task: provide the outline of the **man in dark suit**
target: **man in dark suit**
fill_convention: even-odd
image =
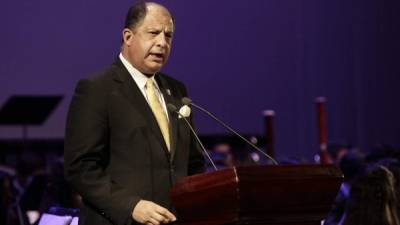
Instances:
[[[169,197],[169,192],[177,178],[202,172],[204,171],[204,160],[192,135],[182,119],[172,112],[168,112],[166,105],[171,103],[178,107],[182,106],[179,100],[187,95],[184,85],[178,81],[158,72],[168,59],[174,30],[174,22],[171,15],[165,7],[155,3],[140,3],[132,6],[129,10],[125,23],[121,53],[116,61],[103,71],[79,82],[72,100],[67,120],[65,142],[65,173],[67,179],[83,198],[79,224],[114,224],[119,225],[139,223],[156,225],[176,221]]]

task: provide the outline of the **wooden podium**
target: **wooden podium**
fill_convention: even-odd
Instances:
[[[342,174],[335,166],[319,165],[285,165],[283,166],[265,166],[235,167],[214,172],[185,177],[178,181],[171,191],[171,199],[178,212],[178,225],[234,225],[238,224],[277,225],[320,225],[322,220],[326,217],[331,207],[342,181]]]

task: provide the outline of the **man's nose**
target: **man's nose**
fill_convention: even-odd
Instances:
[[[166,47],[168,43],[167,38],[164,32],[160,32],[158,36],[157,37],[157,46],[162,47]]]

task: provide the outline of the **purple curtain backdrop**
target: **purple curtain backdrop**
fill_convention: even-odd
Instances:
[[[395,1],[358,0],[340,1],[300,0],[256,0],[248,1],[208,0],[198,1],[178,0],[158,1],[167,6],[176,18],[176,32],[170,60],[163,71],[185,82],[193,99],[245,134],[263,134],[263,129],[261,112],[266,109],[275,109],[276,148],[277,154],[300,157],[310,157],[318,150],[314,98],[320,96],[327,96],[328,132],[330,142],[349,143],[367,150],[380,143],[399,144],[400,128],[400,107],[398,103],[400,48],[400,3]],[[31,1],[25,0],[5,0],[0,3],[0,23],[1,27],[0,44],[0,104],[4,103],[10,96],[18,94],[39,95],[63,94],[65,99],[43,126],[29,128],[29,138],[62,138],[64,134],[64,125],[67,109],[77,80],[110,64],[119,53],[122,25],[127,9],[131,2],[126,0],[115,1],[83,0],[58,1],[48,0]],[[198,112],[195,117],[200,134],[220,134],[226,132]],[[0,128],[0,139],[22,137],[21,127],[4,127]]]

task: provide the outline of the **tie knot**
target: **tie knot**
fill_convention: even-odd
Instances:
[[[147,88],[153,88],[154,87],[154,83],[152,79],[150,77],[148,80],[147,78],[146,87]]]

